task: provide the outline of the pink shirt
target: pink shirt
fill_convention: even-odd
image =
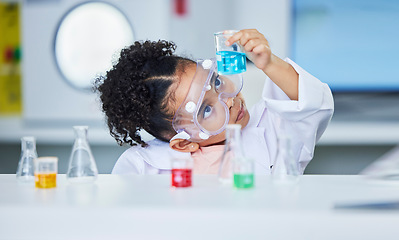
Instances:
[[[197,151],[192,153],[191,156],[192,157],[194,162],[193,171],[194,174],[217,174],[219,170],[219,167],[224,150],[224,145],[212,145],[214,146],[202,147],[197,150]]]

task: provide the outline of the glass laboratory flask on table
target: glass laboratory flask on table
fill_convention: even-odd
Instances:
[[[241,130],[241,125],[237,124],[229,124],[226,128],[226,142],[224,152],[222,158],[221,164],[219,170],[219,180],[222,182],[231,183],[233,180],[235,188],[250,188],[254,186],[254,161],[251,159],[245,156],[242,143]]]
[[[68,170],[66,176],[69,182],[74,183],[87,183],[94,182],[97,178],[98,172],[94,157],[93,157],[87,138],[88,126],[74,126],[75,136],[75,140],[69,161]]]
[[[21,154],[16,174],[17,180],[24,183],[30,182],[34,183],[34,162],[33,162],[38,156],[36,150],[36,141],[34,137],[28,136],[26,137],[22,137],[21,140]]]
[[[272,169],[273,180],[278,183],[288,184],[297,183],[301,174],[299,169],[299,164],[292,151],[291,139],[289,135],[281,134],[278,138],[278,150],[276,160],[274,165]]]

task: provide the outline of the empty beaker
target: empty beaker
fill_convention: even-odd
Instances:
[[[52,188],[56,187],[56,178],[58,170],[58,158],[56,157],[41,157],[34,159],[34,166],[35,182],[35,186],[38,188]]]
[[[69,182],[77,182],[81,183],[90,182],[94,182],[97,178],[98,172],[97,167],[88,142],[87,137],[88,126],[75,126],[73,127],[75,134],[75,139],[72,151],[70,157],[69,161],[68,170],[66,176]]]
[[[22,137],[21,140],[21,154],[16,174],[17,180],[20,182],[34,182],[34,164],[33,160],[37,158],[36,145],[35,137],[29,136],[26,137]]]
[[[222,75],[237,74],[242,73],[246,71],[246,55],[242,46],[236,42],[231,45],[227,46],[226,41],[238,31],[234,30],[227,30],[229,31],[218,32],[214,34],[216,52],[216,56],[218,69],[218,73]]]

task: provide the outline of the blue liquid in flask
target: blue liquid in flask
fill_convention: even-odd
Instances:
[[[218,70],[219,74],[229,75],[230,74],[237,74],[242,73],[246,71],[246,57],[245,53],[236,52],[230,51],[220,51],[216,53],[216,55]]]

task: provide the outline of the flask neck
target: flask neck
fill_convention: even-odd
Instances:
[[[227,127],[226,130],[226,143],[227,151],[231,151],[234,155],[235,158],[241,158],[245,157],[242,146],[241,127],[234,126],[232,127]]]
[[[34,138],[32,137],[23,137],[21,140],[21,148],[22,152],[36,152],[36,142]]]
[[[74,129],[75,135],[75,139],[78,140],[83,141],[87,141],[87,134],[88,128],[85,126],[75,126]]]
[[[278,150],[281,154],[286,155],[291,155],[291,140],[288,136],[284,135],[280,135],[278,138]]]

